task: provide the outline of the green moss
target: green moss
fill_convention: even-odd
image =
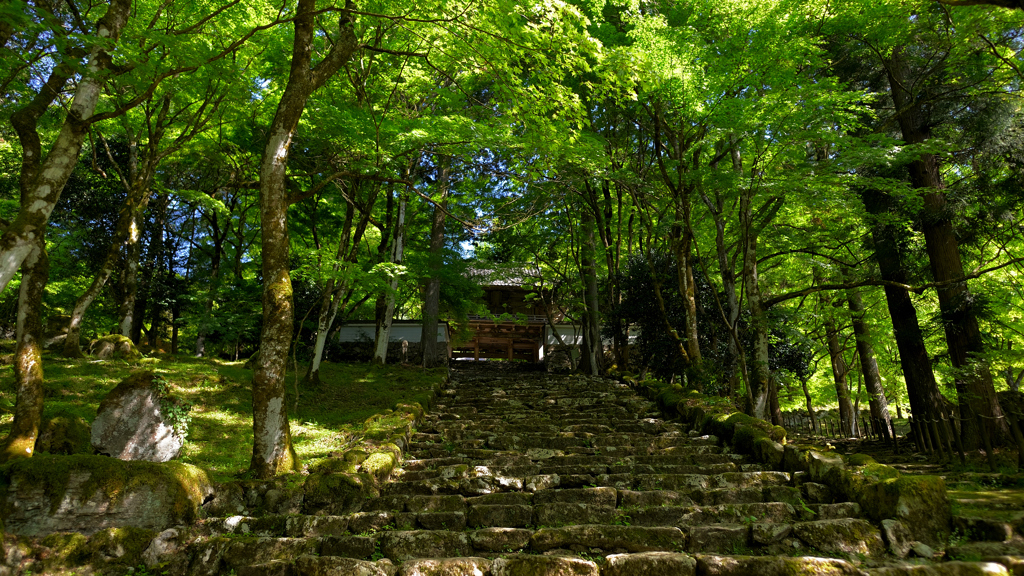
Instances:
[[[372,454],[360,465],[360,471],[371,474],[381,482],[388,478],[399,460],[392,452],[377,452]]]
[[[852,454],[845,457],[846,462],[852,466],[864,466],[870,464],[875,464],[876,462],[872,457],[866,454],[861,454]]]
[[[309,468],[309,472],[312,474],[351,473],[356,472],[357,463],[348,460],[339,458],[325,458]]]
[[[45,536],[40,543],[51,551],[45,562],[48,567],[59,566],[73,566],[81,564],[87,561],[88,553],[87,545],[89,539],[81,533],[74,532],[70,533],[55,533]]]
[[[91,427],[85,419],[65,409],[61,409],[54,413],[43,417],[40,427],[40,433],[36,442],[35,451],[56,454],[70,455],[75,454],[91,454]]]
[[[142,554],[149,545],[156,534],[156,531],[132,527],[124,527],[122,528],[110,528],[99,531],[89,538],[87,549],[94,563],[114,563],[126,566],[137,566],[141,561]]]
[[[97,351],[103,347],[111,347],[111,351],[110,358],[130,360],[138,360],[143,356],[131,339],[119,334],[112,334],[97,339],[92,346],[92,350]]]
[[[894,479],[900,476],[900,472],[896,469],[887,465],[876,463],[864,464],[864,468],[860,470],[860,473],[867,477],[877,481]]]
[[[761,428],[746,425],[742,425],[735,428],[731,441],[735,449],[742,454],[752,454],[755,448],[755,444],[762,439],[769,439],[768,434]]]
[[[127,494],[144,485],[169,492],[173,499],[175,516],[186,521],[192,521],[208,490],[210,483],[205,471],[193,466],[177,462],[156,463],[143,461],[125,461],[103,456],[81,455],[62,456],[39,454],[32,458],[14,461],[0,467],[0,489],[6,489],[15,478],[22,484],[42,486],[44,493],[50,500],[51,512],[56,511],[66,491],[71,475],[77,473],[89,474],[81,488],[82,497],[88,499],[100,492],[115,505]]]

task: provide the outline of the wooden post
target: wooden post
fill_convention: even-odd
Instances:
[[[966,464],[966,459],[965,452],[963,448],[962,440],[955,425],[953,423],[955,417],[951,414],[948,422],[944,417],[943,420],[948,435],[951,436],[955,444],[956,448],[961,464]],[[950,449],[952,452],[952,447]]]

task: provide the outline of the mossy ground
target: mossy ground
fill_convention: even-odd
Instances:
[[[102,398],[123,379],[136,370],[152,370],[174,385],[176,393],[194,406],[187,440],[181,460],[208,469],[215,480],[226,480],[246,470],[251,457],[252,425],[251,371],[243,368],[243,363],[178,356],[162,355],[131,362],[121,360],[67,359],[54,356],[44,356],[46,404],[44,414],[55,414],[63,410],[83,418],[91,424]],[[321,384],[315,387],[304,386],[300,381],[306,370],[299,364],[299,400],[295,411],[295,374],[289,370],[287,378],[287,399],[292,437],[303,464],[309,465],[337,450],[350,438],[366,429],[388,425],[387,418],[366,424],[367,417],[384,412],[399,403],[419,402],[426,406],[434,387],[445,378],[445,369],[425,370],[414,367],[324,363],[320,372]],[[14,378],[9,368],[0,371],[0,437],[6,436],[12,421],[15,398]]]

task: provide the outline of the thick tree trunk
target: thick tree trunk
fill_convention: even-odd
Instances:
[[[31,102],[13,114],[11,120],[22,147],[22,162],[20,184],[22,200],[19,214],[0,236],[0,292],[2,292],[21,266],[23,261],[35,248],[48,219],[67,181],[75,167],[79,153],[102,90],[102,77],[111,64],[111,58],[105,48],[115,45],[128,19],[131,3],[126,0],[113,0],[97,24],[96,34],[105,41],[92,46],[84,72],[79,80],[67,114],[56,139],[44,158],[40,138],[37,131],[38,121],[62,92],[66,83],[77,71],[70,62],[61,62],[54,67],[48,79]]]
[[[597,376],[600,371],[600,352],[601,348],[599,302],[597,274],[596,266],[595,219],[593,212],[585,206],[583,210],[581,230],[582,238],[581,261],[581,270],[584,286],[585,312],[583,347],[581,356],[580,367],[585,373]]]
[[[968,289],[958,244],[944,194],[938,155],[925,153],[908,165],[912,185],[924,190],[922,220],[928,256],[934,280],[944,283],[937,291],[947,344],[952,364],[957,371],[955,380],[960,408],[961,434],[965,449],[975,449],[981,445],[981,434],[976,419],[979,415],[990,425],[989,433],[1005,439],[1011,436],[997,399],[989,365],[983,358],[984,346],[974,307],[974,298]],[[904,141],[910,144],[922,144],[931,139],[931,128],[917,97],[911,90],[914,82],[901,47],[897,47],[886,64],[891,91]]]
[[[299,462],[291,442],[285,399],[284,381],[293,325],[292,290],[289,269],[289,247],[287,217],[288,200],[285,185],[286,170],[291,141],[309,96],[349,60],[357,45],[351,22],[346,14],[339,22],[340,33],[330,53],[311,69],[313,45],[317,28],[315,20],[316,0],[299,0],[294,21],[295,32],[289,77],[269,130],[269,137],[260,163],[260,195],[263,289],[263,319],[258,360],[254,369],[252,386],[254,439],[250,470],[257,478],[268,478],[280,473],[299,469]]]
[[[908,290],[887,284],[884,289],[907,391],[907,397],[914,417],[919,420],[936,418],[941,412],[944,402],[935,380],[930,358],[924,342],[915,307]],[[902,230],[893,224],[881,223],[872,227],[872,238],[880,274],[882,279],[906,285],[909,279],[903,263],[900,245]],[[889,215],[892,199],[877,190],[862,190],[862,198],[869,213],[885,218]]]
[[[42,352],[42,330],[40,312],[49,272],[49,263],[43,238],[39,237],[36,246],[24,261],[22,267],[23,274],[19,297],[16,335],[17,341],[14,362],[15,381],[17,389],[14,418],[10,431],[0,450],[0,464],[16,457],[32,457],[39,431],[44,402]]]
[[[881,434],[887,438],[892,438],[892,431],[891,420],[875,353],[872,346],[870,329],[865,319],[865,309],[859,291],[851,288],[847,293],[848,306],[852,317],[852,323],[861,369],[869,396],[869,408],[872,421],[882,427]]]
[[[128,236],[125,241],[124,262],[122,281],[122,300],[118,310],[119,321],[118,326],[120,335],[130,338],[137,343],[137,335],[134,331],[136,320],[136,301],[138,294],[138,276],[139,260],[141,256],[141,240],[143,219],[141,213],[133,214],[133,220]]]
[[[437,334],[439,325],[441,272],[443,261],[443,250],[445,242],[445,225],[446,215],[444,209],[447,199],[450,175],[450,167],[447,160],[444,164],[439,179],[440,197],[432,215],[429,248],[430,276],[425,287],[422,311],[422,328],[421,337],[422,365],[425,369],[440,365]]]

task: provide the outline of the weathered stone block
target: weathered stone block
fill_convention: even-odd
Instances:
[[[532,575],[555,576],[599,576],[598,566],[593,562],[579,558],[553,556],[516,555],[509,557],[495,559],[491,565],[491,576],[527,576]]]
[[[555,503],[538,505],[534,507],[534,524],[541,526],[557,526],[571,524],[609,524],[613,522],[616,516],[616,509],[611,506],[603,506],[561,502]]]
[[[406,503],[406,507],[408,511],[417,513],[424,512],[466,512],[466,501],[462,496],[454,495],[443,495],[441,496],[414,496],[408,499]]]
[[[395,576],[397,569],[388,558],[373,562],[348,558],[328,556],[315,556],[305,555],[298,557],[295,561],[295,572],[304,576],[333,576],[341,574],[353,576]]]
[[[465,533],[456,533],[444,531],[395,531],[382,534],[380,538],[382,552],[385,556],[394,560],[403,561],[415,558],[435,558],[469,556],[471,549],[468,538]]]
[[[602,566],[601,576],[694,576],[696,572],[696,560],[690,556],[685,554],[668,552],[648,552],[635,554],[617,554],[608,556],[606,563]]]
[[[525,548],[529,543],[532,534],[530,530],[516,528],[492,527],[471,532],[469,536],[471,543],[476,550],[487,552],[514,552]]]
[[[909,530],[914,539],[934,546],[943,544],[950,531],[951,510],[946,491],[944,479],[937,476],[903,476],[865,485],[853,499],[858,502],[867,517],[877,521],[892,518],[902,521]]]
[[[467,525],[474,527],[524,527],[530,525],[533,521],[533,508],[527,505],[486,505],[472,506],[469,510]]]
[[[303,512],[309,514],[324,511],[328,513],[341,514],[358,510],[362,502],[367,499],[379,496],[379,491],[375,478],[369,474],[355,473],[336,473],[332,474],[309,474],[303,486]]]
[[[809,546],[826,553],[852,554],[861,554],[871,556],[884,554],[885,548],[879,530],[867,522],[859,519],[840,519],[838,520],[823,520],[798,523],[794,525],[794,534]]]
[[[367,559],[371,557],[375,550],[376,542],[376,537],[352,536],[328,536],[321,539],[321,546],[319,552],[319,556],[336,556],[352,558]]]
[[[55,532],[74,531],[89,535],[106,528],[129,527],[162,530],[177,525],[192,523],[198,516],[200,505],[214,490],[204,470],[178,462],[158,463],[139,461],[125,461],[102,456],[54,456],[38,454],[32,458],[14,461],[0,468],[0,514],[7,532],[23,535],[39,535]]]
[[[689,545],[687,549],[692,552],[709,552],[728,553],[746,549],[750,543],[750,527],[746,525],[703,525],[688,528]]]
[[[559,528],[549,528],[537,530],[531,538],[531,543],[534,548],[541,551],[568,547],[575,545],[613,550],[622,549],[632,552],[663,551],[674,551],[682,549],[685,544],[685,536],[682,531],[674,527],[649,527],[606,525],[579,525]]]
[[[397,576],[482,576],[490,572],[491,560],[480,558],[470,557],[466,558],[420,559],[406,561],[399,566]]]
[[[429,530],[445,530],[460,531],[465,529],[467,522],[465,513],[461,512],[424,512],[416,515],[417,521],[420,527]]]
[[[698,572],[704,576],[782,576],[827,574],[831,576],[862,576],[863,572],[851,563],[839,559],[808,557],[786,557],[782,556],[768,557],[697,555]]]

